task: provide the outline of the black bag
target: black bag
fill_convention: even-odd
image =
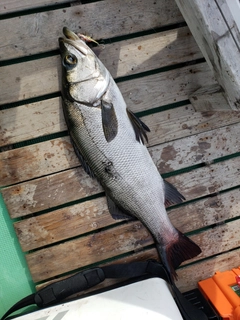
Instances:
[[[209,320],[205,313],[194,306],[182,295],[170,277],[163,265],[156,261],[152,261],[139,262],[135,262],[127,264],[118,264],[90,269],[76,274],[66,279],[53,283],[38,291],[22,299],[10,308],[0,320],[6,320],[10,314],[24,307],[34,304],[41,308],[48,307],[60,302],[71,295],[90,288],[102,282],[107,278],[138,278],[142,276],[155,277],[161,278],[168,282],[171,288],[173,296],[184,320]]]

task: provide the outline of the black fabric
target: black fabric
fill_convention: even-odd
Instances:
[[[39,307],[44,307],[56,304],[69,296],[73,294],[90,288],[100,283],[106,279],[104,278],[133,278],[148,275],[161,278],[168,282],[171,287],[174,298],[184,319],[185,320],[207,320],[208,318],[203,312],[192,305],[181,293],[175,285],[165,268],[161,264],[156,261],[145,261],[143,262],[135,262],[127,264],[119,264],[107,266],[100,268],[96,268],[77,273],[71,277],[49,285],[35,293],[23,299],[14,305],[1,319],[2,320],[6,319],[11,313],[31,304],[35,304]]]

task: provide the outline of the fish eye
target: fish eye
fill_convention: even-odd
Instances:
[[[69,68],[74,68],[72,67],[76,66],[77,62],[77,58],[76,56],[72,54],[69,54],[65,56],[64,59],[64,65]]]

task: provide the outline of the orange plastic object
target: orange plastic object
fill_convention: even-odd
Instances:
[[[222,319],[227,320],[240,320],[240,267],[233,270],[222,272],[217,271],[213,277],[199,282],[198,285],[207,300],[209,300],[218,312]]]

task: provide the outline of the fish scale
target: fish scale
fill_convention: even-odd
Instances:
[[[63,68],[63,85],[62,90],[64,114],[73,146],[75,151],[87,173],[96,178],[104,189],[106,194],[110,213],[114,219],[124,218],[131,219],[135,217],[143,223],[154,237],[160,257],[172,278],[177,278],[175,270],[184,260],[194,257],[202,251],[198,246],[174,227],[171,223],[166,212],[165,205],[182,202],[184,198],[175,187],[162,179],[144,143],[144,139],[147,139],[146,132],[149,128],[128,109],[120,91],[113,79],[105,67],[83,40],[79,39],[77,35],[64,27],[63,32],[66,38],[59,38],[59,43]]]

